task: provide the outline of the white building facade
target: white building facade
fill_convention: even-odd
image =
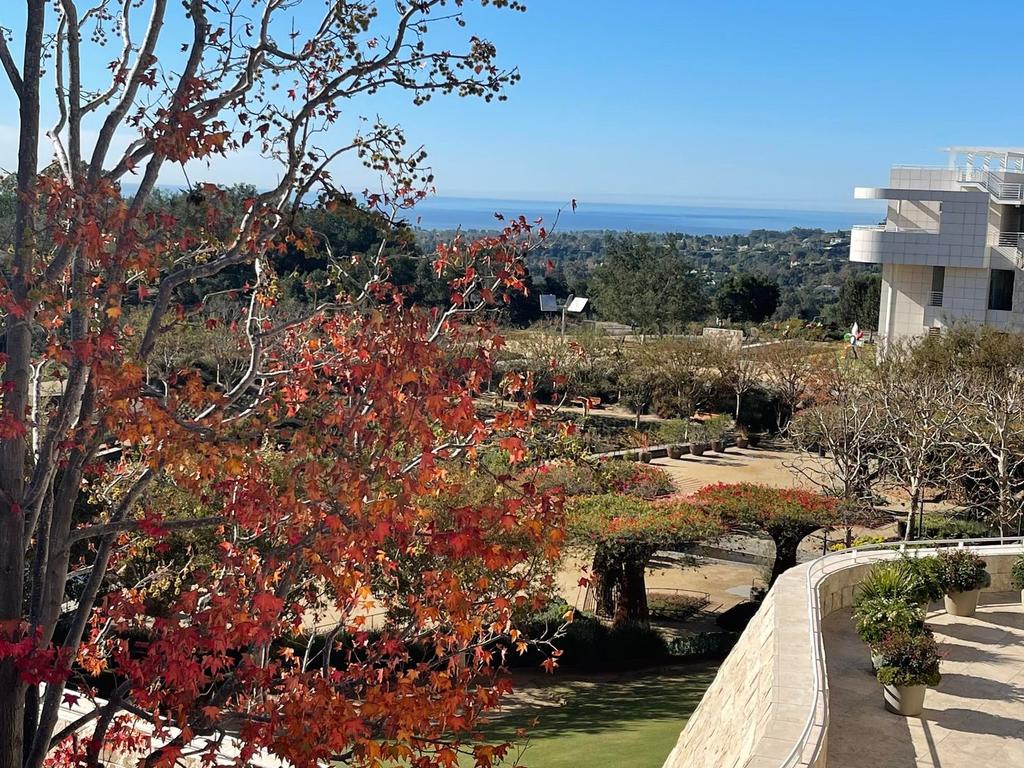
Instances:
[[[882,265],[879,335],[881,342],[932,333],[959,322],[989,325],[1003,329],[1024,331],[1024,208],[1024,149],[956,147],[948,149],[949,163],[944,167],[894,166],[888,187],[856,187],[855,198],[888,200],[887,218],[882,225],[854,227],[851,234],[850,261]]]

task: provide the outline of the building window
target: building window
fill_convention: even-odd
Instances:
[[[991,269],[988,310],[1008,311],[1012,310],[1015,270],[1003,270]]]
[[[943,306],[945,266],[933,266],[932,271],[931,288],[928,299],[928,305],[935,307]]]

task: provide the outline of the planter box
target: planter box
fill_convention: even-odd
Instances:
[[[960,617],[973,617],[976,611],[980,593],[980,589],[970,590],[971,591],[950,593],[944,596],[945,609],[948,614]]]
[[[924,684],[908,686],[895,686],[883,685],[883,696],[886,708],[890,711],[906,717],[915,717],[920,716],[923,710],[925,695],[927,688]]]

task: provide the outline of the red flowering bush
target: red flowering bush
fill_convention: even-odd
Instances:
[[[836,519],[838,508],[837,500],[807,490],[778,488],[749,483],[708,485],[690,497],[692,502],[701,506],[725,525],[761,532],[771,537],[776,544],[776,555],[771,576],[771,584],[786,570],[796,564],[797,549],[802,539],[815,530],[831,525]]]
[[[645,623],[649,620],[644,574],[651,557],[659,550],[676,549],[696,541],[720,535],[725,530],[720,520],[700,507],[685,501],[652,501],[624,495],[605,494],[575,498],[569,501],[567,507],[567,526],[571,537],[576,543],[593,547],[595,551],[593,568],[599,600],[614,615],[616,624]]]

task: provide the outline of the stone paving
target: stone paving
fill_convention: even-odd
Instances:
[[[831,768],[898,768],[917,766],[933,768],[979,768],[983,766],[1024,766],[1024,615],[1019,592],[984,593],[978,613],[972,618],[950,617],[942,611],[932,611],[928,621],[944,654],[941,684],[927,692],[924,714],[918,718],[904,718],[885,711],[880,688],[871,672],[867,649],[854,633],[848,608],[831,614],[823,622],[830,694],[830,717],[827,765]]]

